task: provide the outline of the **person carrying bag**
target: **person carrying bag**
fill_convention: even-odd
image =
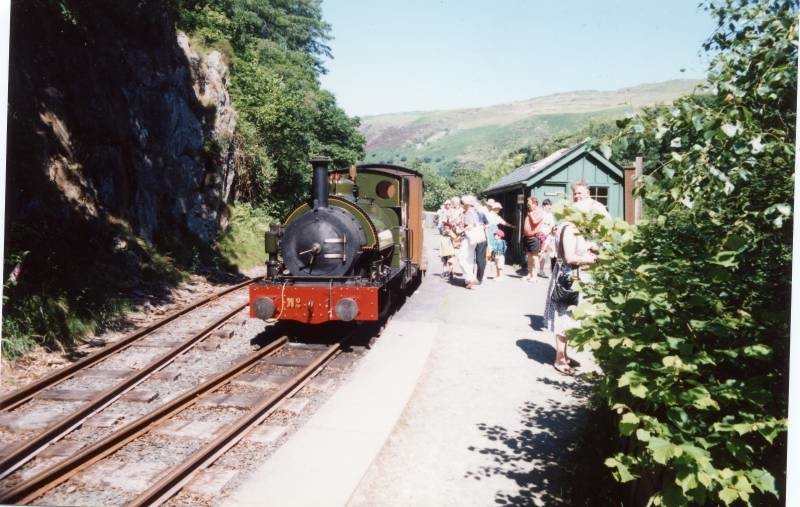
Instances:
[[[552,301],[558,305],[572,306],[577,305],[579,297],[579,292],[573,288],[573,281],[580,276],[580,267],[576,266],[568,265],[564,259],[564,233],[568,224],[562,226],[559,240],[557,246],[558,246],[556,267],[552,274],[555,278],[555,282],[550,297]],[[561,268],[565,266],[570,266],[570,271]]]
[[[545,301],[544,317],[549,331],[554,333],[556,341],[556,355],[553,367],[560,373],[566,375],[574,375],[573,366],[578,366],[577,362],[570,359],[567,354],[567,345],[566,330],[580,326],[572,317],[571,308],[580,302],[580,292],[573,287],[574,280],[583,274],[579,266],[594,264],[597,256],[589,250],[591,244],[574,232],[575,227],[572,223],[564,222],[557,228],[556,244],[557,262],[552,274]]]

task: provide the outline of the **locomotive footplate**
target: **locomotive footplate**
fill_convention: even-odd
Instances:
[[[332,321],[376,321],[379,316],[379,287],[339,285],[331,284],[306,285],[282,283],[265,283],[251,285],[249,290],[250,318],[288,320],[311,324],[317,324]]]

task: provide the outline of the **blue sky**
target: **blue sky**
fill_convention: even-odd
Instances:
[[[321,78],[323,87],[331,91],[348,114],[361,116],[391,112],[477,107],[569,91],[590,89],[611,90],[639,84],[682,78],[704,78],[709,58],[702,55],[701,45],[714,30],[712,17],[697,7],[697,0],[651,1],[527,0],[322,0],[323,17],[332,27],[333,39],[330,44],[335,59],[325,62],[329,73]]]

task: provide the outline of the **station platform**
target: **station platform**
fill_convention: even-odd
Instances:
[[[372,349],[359,363],[349,379],[331,397],[275,454],[223,503],[228,506],[414,506],[559,505],[563,461],[576,431],[585,422],[589,386],[578,378],[561,375],[551,367],[555,354],[553,337],[545,331],[542,317],[547,280],[528,283],[508,266],[503,280],[487,279],[474,290],[465,289],[459,278],[452,284],[441,278],[437,253],[438,235],[428,228],[426,239],[429,271],[420,288],[392,318]],[[596,369],[588,353],[572,353],[584,372]]]

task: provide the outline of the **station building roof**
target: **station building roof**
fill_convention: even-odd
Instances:
[[[579,156],[585,152],[589,151],[588,143],[583,141],[570,147],[560,149],[537,161],[523,165],[518,168],[483,190],[482,194],[497,193],[507,188],[516,187],[527,184],[538,174],[542,173],[549,169],[573,159]]]

